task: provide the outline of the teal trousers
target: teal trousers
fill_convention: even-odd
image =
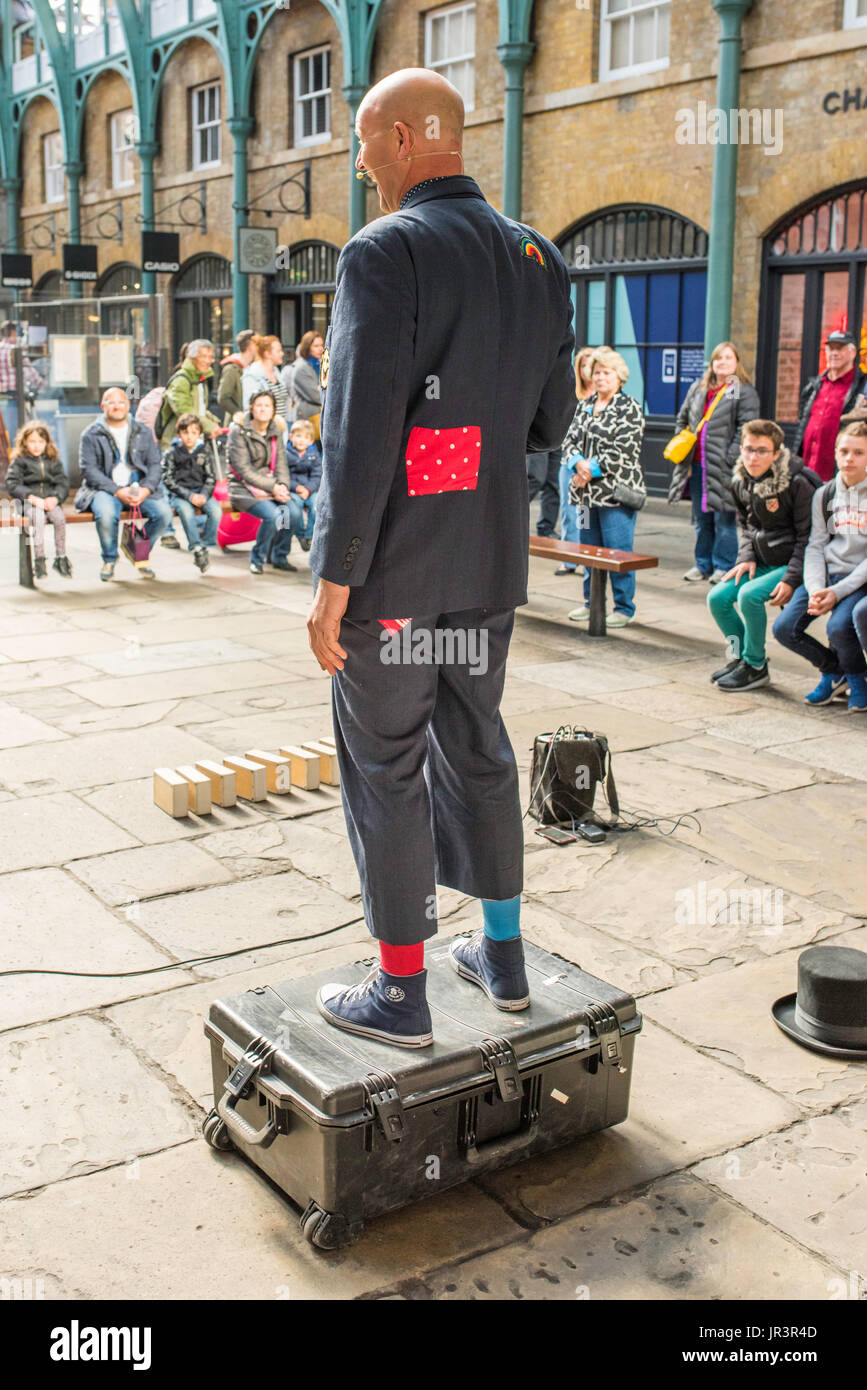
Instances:
[[[715,622],[729,642],[733,656],[743,660],[753,667],[762,667],[766,660],[766,636],[767,618],[765,605],[770,594],[786,574],[786,566],[772,567],[757,565],[754,578],[750,580],[745,573],[737,583],[733,580],[718,583],[708,593],[708,606]]]

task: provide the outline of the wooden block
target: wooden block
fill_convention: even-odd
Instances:
[[[271,753],[255,749],[247,752],[246,756],[250,761],[263,765],[266,771],[266,780],[268,791],[281,794],[289,794],[291,790],[291,770],[288,760],[276,753]]]
[[[177,773],[187,781],[188,789],[189,809],[197,814],[202,815],[210,814],[212,808],[211,785],[209,777],[192,765],[186,765],[176,768]]]
[[[290,763],[292,784],[307,789],[313,789],[318,787],[320,782],[320,759],[319,754],[310,751],[300,746],[281,746],[279,753]]]
[[[210,783],[212,800],[215,804],[225,807],[230,807],[236,805],[237,795],[236,773],[219,762],[204,760],[194,764],[198,771],[205,774],[208,778]]]
[[[153,787],[155,804],[166,813],[175,818],[187,817],[189,810],[189,785],[186,779],[172,768],[159,768],[154,771]]]
[[[336,741],[332,735],[327,735],[322,737],[323,738],[318,741],[329,746],[336,749]]]
[[[304,748],[318,754],[320,761],[320,783],[339,787],[339,771],[336,750],[329,744],[314,741],[304,744]]]
[[[223,759],[225,765],[235,772],[237,793],[239,798],[255,801],[264,800],[267,794],[266,771],[262,765],[240,756],[230,756]]]

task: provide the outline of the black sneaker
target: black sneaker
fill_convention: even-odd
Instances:
[[[469,938],[462,937],[453,942],[449,953],[452,966],[460,976],[480,986],[495,1006],[504,1011],[517,1011],[525,1009],[530,1003],[529,989],[524,962],[523,942],[520,937],[504,940],[492,940],[480,929]]]
[[[312,545],[312,538],[302,537],[298,539],[303,552],[309,552]]]
[[[201,572],[207,571],[210,562],[207,548],[203,546],[197,548],[194,552],[194,562]]]
[[[40,579],[46,577],[47,571],[46,561],[44,557],[34,557],[33,568],[34,577]]]
[[[279,560],[275,561],[272,561],[272,568],[279,571],[288,572],[297,572],[297,567],[287,560]]]
[[[180,544],[173,532],[165,533],[161,538],[161,545],[166,548],[173,549],[180,549]]]
[[[735,658],[726,665],[718,669],[711,675],[710,679],[712,683],[716,683],[723,677],[728,675],[734,671],[741,663],[740,658]]]
[[[740,692],[763,686],[770,682],[767,662],[757,669],[741,660],[736,668],[729,675],[721,677],[717,684],[717,688],[724,691]]]
[[[62,577],[71,577],[72,573],[71,565],[66,555],[56,557],[53,563],[53,567]]]

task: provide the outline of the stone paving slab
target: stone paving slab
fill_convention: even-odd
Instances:
[[[664,684],[662,677],[655,677],[647,671],[629,670],[619,664],[605,664],[583,655],[581,659],[517,666],[515,671],[523,680],[561,690],[572,696],[582,696],[597,699],[612,692]]]
[[[69,865],[70,871],[86,885],[106,904],[113,906],[184,892],[197,888],[235,881],[235,875],[218,860],[195,843],[187,840],[133,849],[76,861]]]
[[[711,848],[714,855],[745,872],[775,883],[790,892],[814,898],[816,904],[859,915],[865,910],[865,872],[863,855],[852,853],[852,847],[864,843],[867,830],[867,800],[859,782],[818,785],[772,795],[736,808],[730,806],[703,813],[701,845]],[[679,833],[686,842],[699,843],[697,834],[686,825]]]
[[[134,839],[108,817],[97,813],[72,794],[51,791],[44,795],[5,801],[0,808],[0,874],[15,870],[62,863],[74,856],[103,853],[132,847]]]
[[[315,705],[316,691],[307,689],[305,704],[295,707],[290,692],[285,706],[278,711],[267,711],[222,718],[218,721],[189,725],[187,732],[200,738],[227,754],[258,748],[268,751],[289,744],[296,744],[318,739],[333,732],[333,723],[329,689],[323,690],[321,702]]]
[[[140,592],[132,599],[121,606],[107,610],[79,611],[71,615],[70,622],[79,628],[104,625],[107,631],[119,627],[132,630],[139,626],[146,629],[170,620],[173,627],[191,620],[201,620],[247,614],[252,616],[261,612],[261,606],[253,600],[227,590],[220,591],[204,585],[186,598],[172,590],[172,598],[162,595],[145,599]],[[163,637],[167,630],[163,624]]]
[[[714,717],[720,713],[720,703],[725,697],[708,685],[707,691],[699,690],[683,682],[674,681],[669,684],[634,691],[616,692],[607,697],[607,702],[616,707],[650,715],[664,721],[685,724],[689,727],[700,728],[703,716]],[[756,702],[746,693],[741,697],[748,709]]]
[[[359,877],[341,818],[337,834],[310,822],[320,816],[291,821],[263,822],[247,829],[215,833],[201,842],[210,853],[228,865],[233,875],[243,879],[295,869],[309,878],[320,881],[346,899],[357,899],[360,895]]]
[[[837,710],[830,706],[803,712],[803,707],[796,713],[784,708],[773,710],[765,706],[744,712],[717,717],[706,722],[705,729],[708,734],[757,748],[767,748],[812,738],[834,732],[844,733],[847,737],[853,732],[844,704]]]
[[[243,661],[202,668],[136,676],[132,675],[114,678],[86,679],[96,673],[83,670],[70,677],[72,692],[105,707],[136,705],[158,699],[178,699],[189,696],[203,696],[207,699],[216,691],[227,691],[249,687],[253,683],[264,686],[286,684],[286,673],[267,661]]]
[[[509,1208],[547,1220],[557,1219],[665,1174],[685,1168],[698,1157],[731,1149],[771,1130],[794,1124],[803,1115],[800,1109],[757,1083],[706,1057],[645,1019],[645,1026],[636,1039],[629,1114],[624,1123],[481,1179],[484,1189],[499,1196]]]
[[[770,753],[811,767],[867,781],[867,732],[850,731],[848,726],[839,731],[825,736],[775,746],[769,749]]]
[[[243,801],[230,808],[213,807],[208,817],[192,815],[175,820],[153,804],[153,785],[152,776],[115,784],[83,795],[84,802],[125,830],[137,840],[147,844],[165,843],[228,829],[245,827],[256,824],[266,818],[262,809],[268,802],[251,803]]]
[[[0,1095],[5,1113],[17,1116],[14,1127],[7,1130],[0,1156],[0,1194],[20,1192],[100,1168],[189,1139],[196,1131],[191,1111],[174,1098],[168,1088],[129,1050],[121,1046],[106,1024],[84,1016],[42,1024],[0,1036]]]
[[[111,784],[144,776],[161,766],[173,767],[215,757],[219,751],[215,746],[192,734],[168,725],[162,725],[145,739],[128,730],[85,735],[67,743],[61,755],[53,744],[43,747],[39,745],[0,752],[0,781],[10,790],[24,794],[42,791],[57,791]]]
[[[298,1211],[236,1154],[215,1154],[201,1139],[71,1183],[50,1187],[28,1200],[13,1200],[3,1203],[4,1242],[0,1262],[18,1278],[30,1267],[45,1271],[45,1298],[157,1300],[276,1300],[318,1300],[353,1299],[396,1281],[418,1278],[431,1264],[442,1264],[509,1241],[521,1230],[500,1206],[472,1185],[460,1187],[369,1223],[357,1244],[338,1252],[317,1251],[300,1236]]]
[[[808,785],[818,778],[801,763],[795,762],[770,750],[742,749],[733,762],[731,746],[728,741],[703,734],[697,734],[681,742],[668,742],[656,750],[656,755],[667,763],[674,763],[710,773],[750,787],[757,787],[765,791],[780,791]]]
[[[203,641],[252,638],[258,648],[258,634],[276,630],[282,631],[295,629],[304,625],[301,616],[254,604],[239,612],[198,613],[199,604],[186,606],[193,611],[177,616],[174,611],[175,604],[159,604],[159,611],[147,619],[141,619],[127,628],[124,634],[144,646],[164,644],[168,632],[173,642],[193,644]]]
[[[839,1268],[807,1253],[779,1232],[763,1224],[734,1203],[691,1177],[681,1176],[660,1180],[641,1196],[623,1195],[600,1207],[424,1278],[422,1295],[437,1300],[591,1301],[591,1305],[604,1300],[740,1300],[747,1297],[811,1301],[829,1298],[829,1282],[840,1275]]]
[[[123,729],[134,729],[163,723],[181,727],[188,723],[199,723],[213,719],[218,712],[213,706],[195,698],[183,700],[170,700],[140,705],[125,706],[114,709],[102,709],[87,702],[83,710],[78,709],[74,712],[44,711],[42,715],[64,733],[76,735]]]
[[[211,668],[218,665],[261,659],[268,654],[263,648],[220,637],[199,641],[181,641],[148,645],[140,643],[134,634],[127,634],[123,649],[93,654],[90,664],[110,676],[121,677],[144,675],[204,667]]]
[[[864,1275],[867,1225],[867,1099],[841,1106],[833,1114],[812,1117],[780,1134],[767,1135],[729,1155],[706,1159],[693,1170],[695,1175],[724,1192],[765,1221],[826,1258]]]
[[[648,752],[636,751],[618,754],[616,766],[616,781],[621,805],[652,815],[678,815],[749,800],[766,795],[763,788],[745,785],[739,780],[665,760],[654,750]]]
[[[0,667],[0,699],[19,693],[26,693],[32,690],[43,690],[50,687],[67,686],[77,682],[87,682],[95,676],[94,668],[88,664],[67,658],[60,658],[28,662],[10,662]]]
[[[0,654],[12,661],[26,663],[43,660],[69,658],[113,651],[124,645],[117,635],[110,635],[98,630],[71,630],[64,631],[0,637]]]
[[[290,710],[311,706],[319,693],[302,675],[286,670],[283,682],[263,687],[255,685],[245,689],[214,693],[207,698],[213,713],[199,721],[188,721],[192,723],[222,724],[226,718],[272,713],[283,709]],[[330,701],[330,685],[326,690],[322,704]]]
[[[823,1109],[864,1094],[865,1072],[864,1063],[850,1063],[816,1053],[794,1042],[777,1027],[770,1010],[776,999],[794,992],[797,986],[797,961],[801,950],[792,950],[739,966],[733,971],[706,977],[693,984],[684,984],[647,1000],[642,1006],[645,1014],[709,1056],[753,1078],[807,1110]],[[832,937],[833,943],[867,951],[867,928],[861,928]]]
[[[191,978],[182,971],[99,978],[111,971],[139,971],[168,964],[172,958],[106,909],[83,887],[56,867],[5,874],[0,883],[0,970],[38,969],[77,972],[95,971],[95,976],[24,974],[4,978],[0,999],[0,1029],[8,1029],[89,1009],[118,1000],[153,994]]]
[[[24,712],[13,703],[0,702],[0,750],[20,747],[39,742],[56,742],[64,739],[65,734],[47,723]]]

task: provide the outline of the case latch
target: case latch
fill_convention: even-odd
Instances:
[[[522,1097],[522,1087],[517,1058],[511,1045],[507,1040],[492,1038],[483,1040],[479,1045],[487,1069],[491,1071],[495,1081],[500,1099],[505,1102],[516,1100]]]
[[[602,1063],[616,1067],[621,1072],[625,1071],[622,1065],[623,1060],[621,1043],[622,1037],[619,1022],[615,1011],[611,1005],[599,1002],[593,1002],[587,1006],[587,1015],[600,1045],[600,1058]]]
[[[242,1097],[242,1093],[246,1092],[253,1077],[261,1071],[275,1051],[275,1046],[262,1036],[249,1045],[234,1069],[224,1083],[224,1091],[236,1099]]]
[[[394,1079],[387,1073],[369,1073],[363,1084],[382,1131],[387,1140],[397,1142],[402,1139],[406,1131],[403,1104]]]

